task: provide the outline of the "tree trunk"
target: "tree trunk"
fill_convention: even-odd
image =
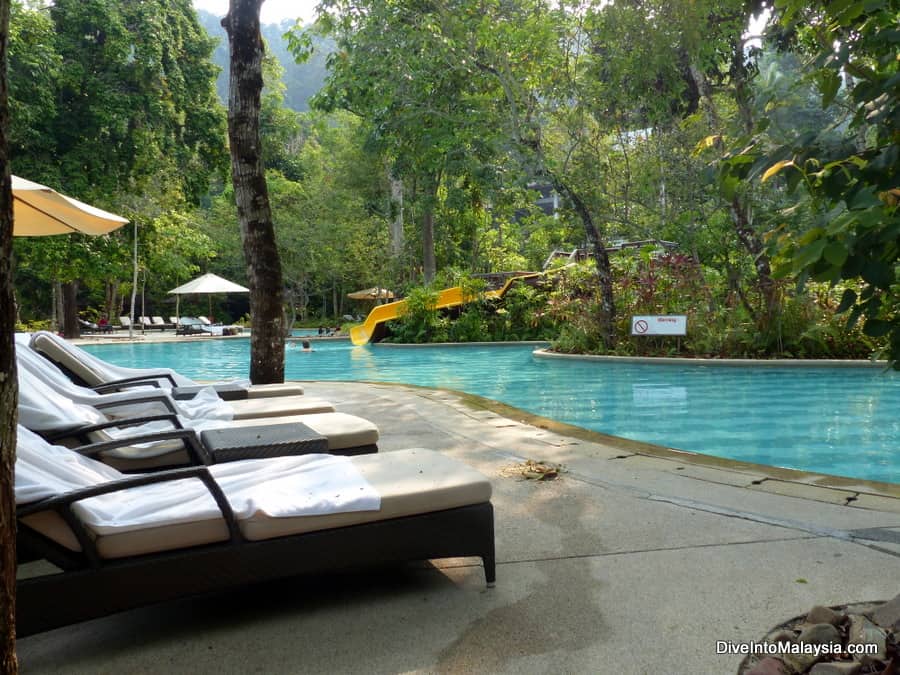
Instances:
[[[423,258],[424,280],[427,285],[434,280],[436,273],[436,265],[434,243],[434,223],[433,204],[431,200],[428,200],[423,217],[423,229],[422,233],[423,247]]]
[[[553,176],[553,186],[559,193],[564,194],[570,199],[584,226],[589,248],[593,251],[601,295],[600,315],[597,317],[600,328],[601,336],[607,349],[615,348],[617,341],[617,336],[615,326],[615,310],[612,273],[609,257],[603,240],[594,222],[589,209],[580,196],[569,186]]]
[[[105,305],[105,310],[104,317],[112,324],[113,318],[120,316],[121,304],[121,299],[119,293],[119,284],[117,280],[109,280],[106,282]]]
[[[14,479],[18,389],[14,343],[14,300],[11,269],[13,224],[11,182],[8,157],[8,137],[9,121],[7,75],[7,56],[10,4],[9,0],[0,0],[0,674],[4,675],[18,673],[15,647],[16,533]]]
[[[51,283],[51,317],[50,319],[51,331],[55,332],[59,332],[61,325],[61,318],[62,314],[61,303],[61,285],[58,281],[54,280]]]
[[[80,337],[80,327],[78,321],[78,307],[77,303],[78,287],[78,281],[73,281],[62,284],[62,307],[63,311],[62,322],[62,330],[63,334],[66,338],[71,339]]]
[[[434,212],[437,199],[438,188],[441,180],[440,173],[428,175],[425,182],[427,191],[424,200],[424,208],[422,230],[423,256],[423,270],[425,283],[429,284],[434,280],[436,273],[436,263],[434,241]]]
[[[403,192],[403,184],[401,180],[396,178],[388,170],[388,179],[390,184],[391,198],[391,212],[393,216],[390,226],[390,253],[393,258],[399,258],[403,251],[404,245],[404,215]]]
[[[284,382],[285,319],[284,314],[282,269],[276,242],[263,164],[259,129],[260,99],[263,85],[262,66],[264,48],[260,31],[259,17],[262,0],[230,0],[229,12],[221,22],[229,36],[230,54],[230,73],[228,126],[233,183],[250,290],[251,333],[250,379],[254,384]]]
[[[757,312],[750,313],[764,331],[769,327],[778,310],[778,300],[775,282],[772,276],[770,261],[763,244],[753,226],[749,205],[736,194],[732,200],[730,207],[733,223],[739,239],[744,247],[752,257],[757,277],[757,285],[763,301],[763,317],[758,316]]]

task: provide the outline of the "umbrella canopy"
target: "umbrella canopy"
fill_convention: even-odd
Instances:
[[[169,294],[176,294],[176,316],[180,317],[180,295],[185,294],[205,294],[209,296],[208,302],[209,306],[208,312],[211,314],[212,309],[211,300],[212,294],[237,292],[242,293],[248,293],[249,289],[211,273],[207,273],[170,291]]]
[[[371,287],[373,288],[364,289],[359,291],[348,293],[347,297],[357,300],[367,300],[390,299],[394,299],[394,294],[390,290],[378,287]]]
[[[14,227],[13,236],[44,236],[74,233],[78,232],[90,235],[101,235],[112,231],[127,223],[127,219],[102,210],[61,194],[45,186],[12,175],[12,184]]]
[[[249,292],[249,289],[211,273],[207,273],[168,292],[170,294],[180,295],[183,294],[208,294],[238,292]]]

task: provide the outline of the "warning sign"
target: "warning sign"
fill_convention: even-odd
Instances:
[[[631,326],[631,335],[663,335],[682,336],[686,335],[687,319],[686,315],[663,315],[659,316],[633,316]]]

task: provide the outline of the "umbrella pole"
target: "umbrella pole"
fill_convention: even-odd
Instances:
[[[130,311],[130,318],[128,330],[129,339],[133,339],[133,327],[135,314],[136,292],[138,277],[138,243],[137,220],[134,220],[134,227],[133,262],[133,280]]]

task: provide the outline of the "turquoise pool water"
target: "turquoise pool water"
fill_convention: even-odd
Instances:
[[[746,461],[831,474],[900,483],[900,374],[865,368],[759,368],[607,363],[534,358],[529,345],[434,347],[415,349],[372,346],[353,347],[346,341],[316,341],[313,352],[287,349],[286,378],[302,380],[359,380],[397,382],[454,389],[490,398],[546,417],[609,434],[675,448]],[[199,380],[247,376],[249,340],[204,340],[167,343],[95,345],[84,348],[111,362],[132,367],[169,366]]]

